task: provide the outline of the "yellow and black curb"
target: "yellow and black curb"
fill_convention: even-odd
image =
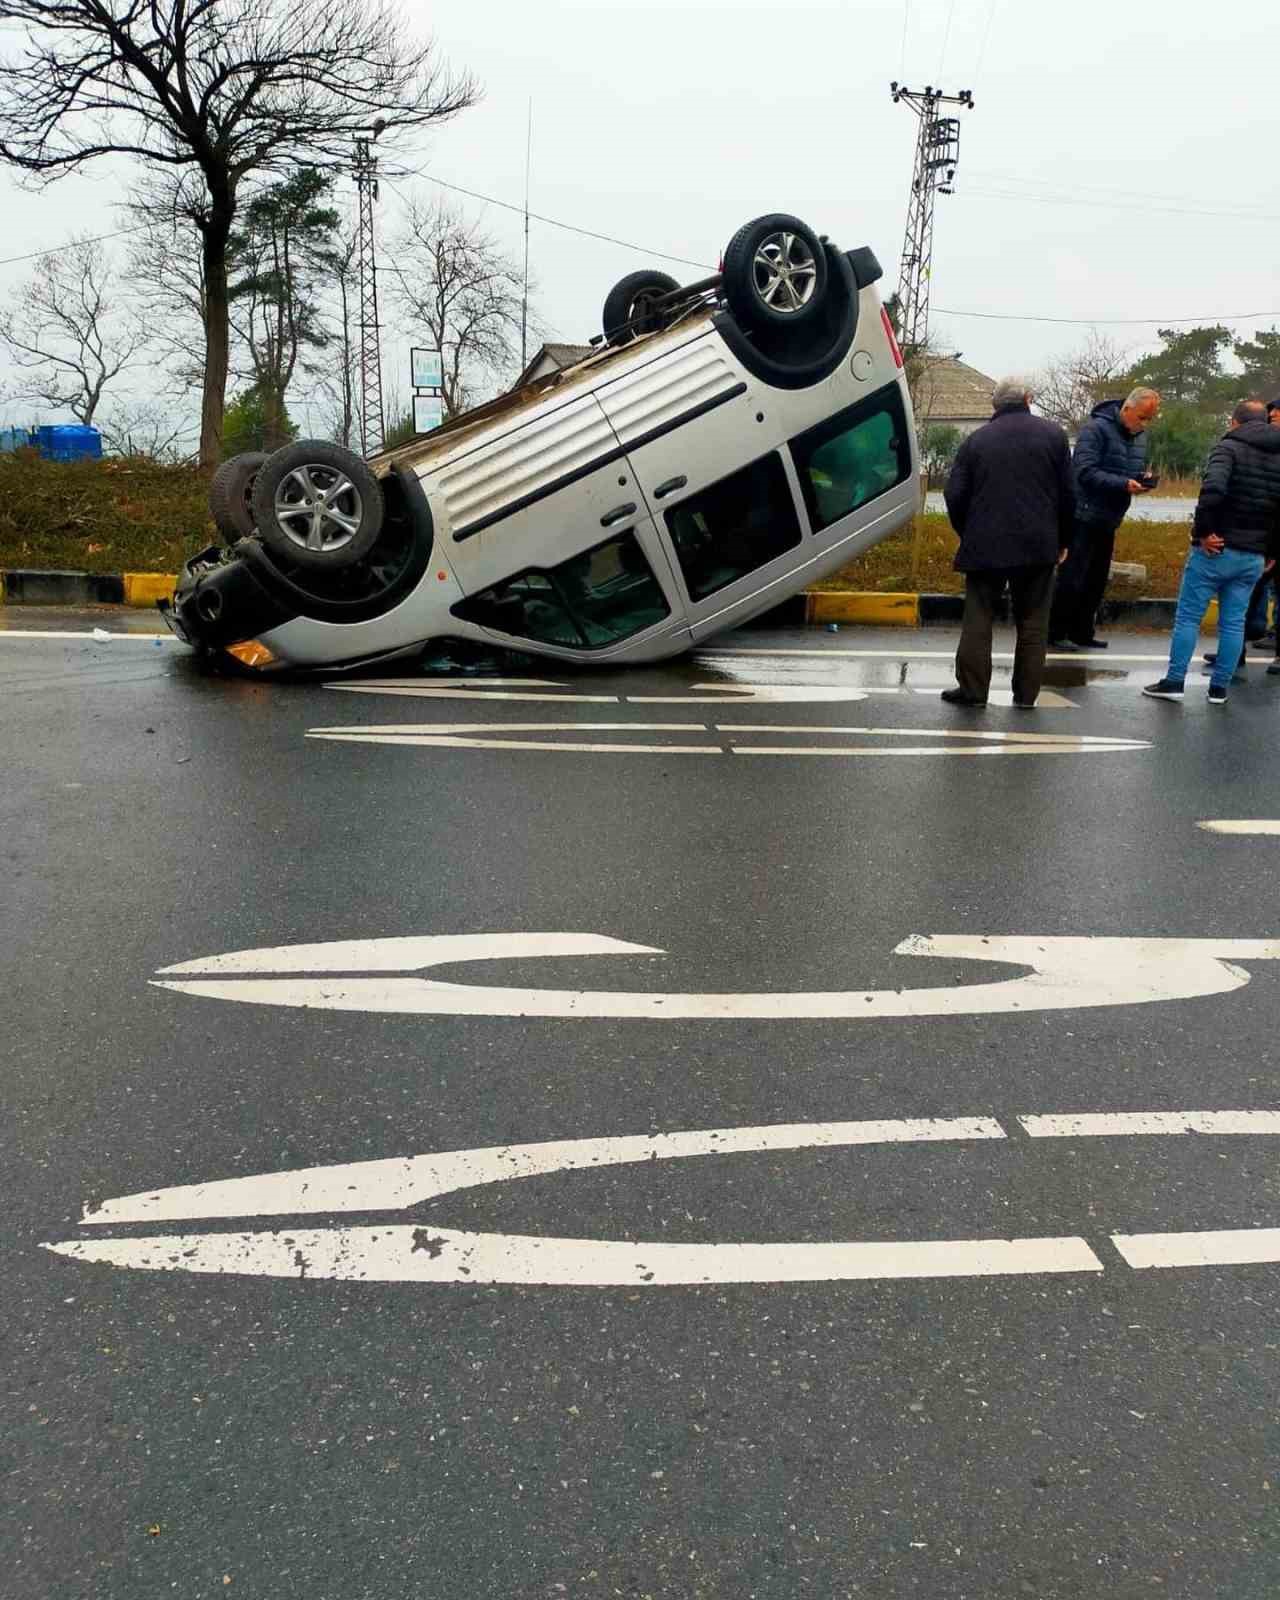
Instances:
[[[171,575],[156,573],[99,574],[71,571],[10,569],[0,571],[0,603],[69,606],[115,604],[137,607],[153,606],[158,599],[172,597],[177,579]]]
[[[783,603],[761,621],[775,626],[851,624],[863,626],[912,628],[960,623],[963,612],[963,595],[904,592],[810,591]],[[40,605],[98,605],[153,606],[157,600],[172,598],[177,578],[161,573],[90,574],[82,572],[15,569],[0,571],[0,603]],[[1170,629],[1176,604],[1173,599],[1134,599],[1103,602],[1102,620],[1109,624]],[[1216,604],[1205,621],[1211,628],[1216,621]]]
[[[864,626],[917,628],[923,626],[960,624],[965,601],[962,594],[892,593],[844,591],[810,591],[804,595],[804,622],[810,625],[852,624]],[[1141,598],[1104,601],[1101,612],[1102,622],[1121,626],[1170,629],[1177,603],[1172,599]],[[1209,627],[1216,626],[1217,609],[1214,601],[1204,624]]]

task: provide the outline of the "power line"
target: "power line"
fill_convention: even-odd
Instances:
[[[78,244],[93,244],[110,241],[142,230],[147,224],[138,224],[112,233],[85,239],[73,239],[65,241],[57,246],[7,258],[0,259],[0,267],[24,262],[58,254]]]
[[[985,58],[997,7],[998,0],[989,0],[989,4],[986,21],[980,44],[977,60],[971,81],[976,89]]]
[[[1090,184],[1071,177],[1047,186],[1060,190],[1067,190],[1101,194],[1116,197],[1134,197],[1145,200],[1183,202],[1190,203],[1191,197],[1184,195],[1172,195],[1165,193],[1154,193],[1146,188],[1123,188],[1112,185]],[[984,180],[1006,183],[1015,183],[1034,188],[1046,188],[1045,180],[1028,176],[1024,173],[993,169],[978,169],[975,175]],[[1243,211],[1244,206],[1233,208]]]
[[[1183,323],[1202,325],[1280,318],[1280,311],[1197,317],[1154,318],[1067,318],[970,311],[936,308],[939,314],[977,319],[1037,322],[1077,326],[1104,325],[1171,325]],[[529,213],[531,218],[562,230],[619,246],[637,253],[711,271],[709,264],[657,250],[536,213]],[[0,258],[0,267],[58,254],[75,242],[100,243],[141,231],[147,224],[140,224],[82,241],[65,241],[60,245],[7,258]],[[448,190],[523,215],[525,207],[448,182],[419,171],[412,171],[406,175],[419,177]],[[1255,213],[1191,210],[1185,213],[1237,219],[1275,221],[1280,217]],[[969,190],[969,194],[994,199],[1039,201],[1041,197]],[[1043,198],[1042,203],[1105,204],[1098,202]],[[405,195],[384,176],[383,180],[405,201]]]
[[[1201,326],[1280,318],[1280,311],[1193,317],[1119,318],[1073,318],[1004,313],[993,313],[936,308],[940,314],[978,319],[1049,323],[1078,326],[1109,325],[1137,325],[1168,326],[1185,323]]]
[[[640,254],[698,268],[708,272],[717,270],[707,263],[656,250],[537,213],[529,212],[531,219],[578,235],[613,244]],[[412,171],[404,175],[416,176],[445,189],[524,215],[526,207],[447,182],[422,171]]]
[[[951,0],[948,12],[937,76],[941,78],[943,73],[956,7],[956,0]]]
[[[1079,206],[1137,212],[1200,216],[1240,221],[1257,221],[1273,223],[1280,220],[1280,215],[1241,211],[1228,211],[1191,207],[1143,204],[1133,201],[1092,199],[1061,193],[1034,194],[975,188],[967,188],[966,196],[1034,204]]]

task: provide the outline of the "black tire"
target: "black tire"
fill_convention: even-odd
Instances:
[[[369,554],[381,533],[384,510],[382,488],[364,461],[352,452],[331,442],[302,440],[274,452],[259,470],[253,492],[253,510],[259,535],[268,549],[300,569],[331,572],[354,564]]]
[[[629,274],[617,283],[606,298],[603,310],[603,328],[606,338],[611,339],[629,324],[628,335],[632,338],[658,330],[663,324],[662,313],[652,305],[655,300],[680,288],[679,283],[668,274],[652,269],[646,269]]]
[[[745,330],[790,329],[808,325],[823,309],[828,290],[829,272],[825,248],[814,231],[797,218],[786,214],[768,214],[746,224],[735,233],[725,252],[722,274],[724,295],[734,317]]]
[[[259,471],[268,458],[265,452],[246,452],[229,458],[217,468],[210,483],[208,501],[214,524],[228,544],[250,536],[256,531],[252,500],[253,486]]]

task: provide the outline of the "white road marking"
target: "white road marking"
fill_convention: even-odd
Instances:
[[[757,1283],[997,1275],[1104,1270],[1094,1253],[1080,1237],[812,1243],[678,1244],[479,1233],[426,1226],[394,1225],[63,1241],[45,1247],[73,1259],[144,1269],[367,1281],[595,1286]],[[465,1188],[558,1172],[699,1156],[872,1144],[1003,1139],[1000,1123],[981,1117],[784,1125],[494,1147],[254,1176],[120,1197],[85,1215],[82,1222],[95,1225],[251,1216],[401,1210]]]
[[[1197,826],[1204,831],[1224,835],[1280,835],[1280,820],[1250,820],[1220,819],[1197,822]]]
[[[822,754],[838,756],[1092,754],[1129,752],[1151,748],[1149,742],[1131,739],[996,730],[802,726],[617,723],[492,723],[484,722],[336,726],[308,729],[306,738],[334,742],[407,747],[624,754],[749,754],[779,756]],[[823,738],[852,735],[890,739],[969,741],[973,748],[920,744],[911,746],[737,745],[726,751],[718,744],[671,744],[609,740],[533,739],[528,734],[662,733],[756,733]]]
[[[706,733],[706,724],[574,723],[465,724],[447,723],[309,729],[305,736],[310,739],[361,744],[429,748],[508,750],[529,750],[545,752],[627,754],[724,754],[719,744],[669,744],[634,742],[492,737],[509,732],[572,733],[641,733],[672,732],[686,734]]]
[[[827,657],[867,659],[914,660],[955,660],[955,646],[947,650],[923,650],[904,647],[896,649],[863,649],[796,647],[727,647],[719,649],[699,649],[694,652],[696,660],[717,662],[742,657]],[[1048,653],[1045,660],[1104,667],[1114,662],[1167,662],[1168,651],[1155,654],[1114,654],[1108,652]],[[993,652],[992,661],[1013,662],[1013,652]]]
[[[1249,983],[1249,975],[1234,962],[1280,959],[1280,941],[954,935],[910,936],[893,953],[1029,967],[1026,975],[985,983],[928,988],[825,992],[692,993],[527,989],[443,982],[418,976],[390,976],[457,962],[578,955],[664,954],[661,950],[588,934],[512,933],[350,941],[234,952],[164,967],[152,985],[197,997],[293,1007],[405,1015],[465,1015],[648,1020],[835,1019],[975,1015],[1141,1004],[1228,993]],[[294,974],[270,977],[187,977],[194,974]],[[373,971],[381,976],[342,976]]]
[[[690,1244],[609,1241],[470,1232],[394,1224],[378,1228],[283,1230],[261,1233],[222,1233],[62,1242],[44,1247],[72,1259],[151,1270],[358,1281],[596,1287],[647,1287],[966,1277],[1104,1271],[1102,1263],[1081,1237],[828,1243],[801,1242]]]
[[[1030,1137],[1038,1138],[1101,1137],[1147,1135],[1173,1136],[1186,1134],[1233,1135],[1280,1135],[1280,1110],[1220,1110],[1215,1111],[1161,1111],[1106,1113],[1088,1113],[1020,1116],[1018,1120]]]
[[[389,1282],[595,1286],[645,1286],[932,1278],[1105,1270],[1084,1239],[1078,1237],[681,1244],[485,1233],[411,1224],[338,1226],[62,1240],[43,1247],[73,1260],[144,1270]],[[1007,1137],[1000,1121],[983,1116],[776,1125],[505,1145],[268,1173],[136,1193],[108,1200],[81,1217],[85,1227],[406,1210],[468,1188],[557,1173],[719,1155],[906,1143],[999,1140]],[[1280,1261],[1280,1228],[1110,1236],[1125,1261],[1135,1268]],[[1221,1119],[1255,1118],[1255,1125],[1233,1131],[1274,1131],[1275,1112],[1125,1113],[1127,1133],[1217,1131]],[[1114,1114],[1020,1116],[1027,1130],[1116,1121]]]
[[[1280,1262],[1280,1228],[1251,1228],[1251,1229],[1177,1233],[1113,1234],[1111,1240],[1128,1265],[1135,1269],[1189,1267]]]
[[[418,679],[394,679],[326,682],[324,687],[348,693],[490,702],[547,702],[617,704],[619,697],[611,694],[568,694],[561,692],[569,686],[552,680],[487,678],[465,682]]]
[[[82,1225],[171,1222],[177,1220],[400,1210],[464,1189],[556,1173],[706,1156],[889,1144],[1005,1139],[1002,1124],[987,1116],[785,1124],[503,1145],[248,1176],[111,1198],[82,1217]]]
[[[0,630],[0,642],[15,639],[33,639],[52,640],[83,639],[107,642],[99,637],[104,630],[38,630],[25,628]],[[119,632],[109,634],[109,642],[161,642],[174,645],[180,641],[168,633]]]
[[[1036,701],[1036,710],[1078,709],[1077,702],[1051,689],[1042,689]],[[1014,703],[1012,690],[990,689],[988,698],[989,704],[993,706],[1012,707]],[[910,687],[908,691],[912,695],[937,700],[940,695],[940,688],[936,685],[932,687]]]
[[[461,683],[417,678],[327,682],[325,687],[349,693],[491,702],[552,702],[596,704],[609,703],[680,705],[723,704],[727,702],[773,704],[853,703],[872,697],[892,697],[905,694],[937,698],[937,688],[865,685],[809,685],[789,684],[693,683],[686,693],[670,695],[612,695],[566,692],[571,685],[553,680],[488,678]],[[1039,709],[1076,709],[1075,702],[1048,689],[1039,696]],[[990,697],[992,704],[1012,706],[1012,690],[994,690]]]

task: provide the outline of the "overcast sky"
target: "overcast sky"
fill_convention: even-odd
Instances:
[[[532,98],[532,210],[633,243],[635,249],[596,241],[535,221],[530,234],[540,313],[555,337],[582,341],[597,331],[604,294],[625,272],[652,263],[690,280],[698,269],[662,261],[663,253],[713,266],[740,223],[769,210],[793,211],[845,247],[870,243],[896,282],[915,132],[914,117],[889,99],[889,79],[973,89],[977,109],[964,115],[956,195],[938,199],[933,290],[935,335],[991,375],[1031,369],[1080,342],[1092,321],[1139,350],[1166,319],[1228,320],[1239,334],[1280,321],[1280,162],[1274,154],[1280,9],[1189,0],[1079,0],[1070,8],[1037,0],[652,0],[432,0],[407,0],[408,25],[432,33],[444,58],[481,80],[485,99],[414,150],[411,162],[443,181],[520,205],[524,194],[526,123]],[[124,174],[107,167],[32,195],[1,168],[6,254],[48,247],[76,230],[109,231]],[[524,225],[516,213],[466,200],[518,257]],[[380,226],[390,233],[401,199],[385,185]],[[33,265],[0,266],[0,288],[14,288]],[[396,347],[383,358],[398,369],[408,358]],[[1080,321],[993,320],[997,315]],[[396,185],[432,192],[421,178]]]

